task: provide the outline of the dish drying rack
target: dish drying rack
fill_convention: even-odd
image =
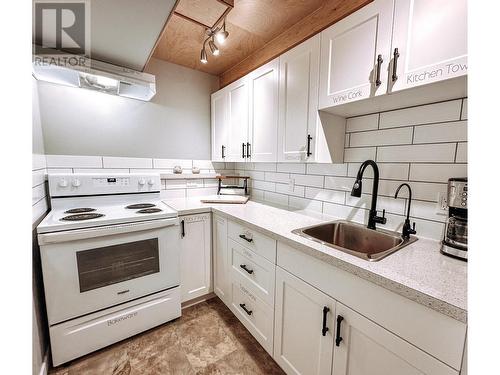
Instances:
[[[218,181],[218,186],[217,195],[225,195],[222,191],[225,189],[237,189],[242,190],[244,191],[244,195],[248,195],[248,182],[249,176],[232,175],[228,175],[226,176],[219,176],[217,177]],[[235,179],[239,180],[243,179],[243,186],[237,185],[223,185],[222,181],[224,180],[228,180],[230,179]],[[226,194],[229,195],[231,194]]]

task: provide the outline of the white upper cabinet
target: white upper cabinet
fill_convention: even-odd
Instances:
[[[391,42],[393,7],[393,0],[376,0],[325,30],[321,34],[320,92],[319,97],[319,108],[322,109],[387,93],[387,84]]]
[[[280,56],[279,91],[280,89],[279,102],[278,153],[278,161],[305,161],[314,155],[314,147],[316,143],[316,130],[318,119],[318,93],[319,71],[320,34],[313,37]]]
[[[339,329],[336,333],[333,360],[333,375],[431,375],[459,375],[456,371],[424,352],[347,307],[337,302],[335,323]]]
[[[391,91],[395,91],[456,77],[467,74],[467,0],[459,0],[438,1],[433,0],[395,0],[394,26],[391,56],[393,68],[390,75]]]
[[[227,154],[228,128],[227,127],[227,93],[223,90],[221,90],[211,95],[211,123],[212,145],[212,161],[224,161]]]
[[[277,152],[278,110],[279,70],[279,59],[275,59],[252,72],[248,75],[249,93],[249,115],[250,121],[249,140],[245,148],[245,156],[255,162],[272,162],[277,160]]]
[[[227,154],[225,160],[231,162],[235,162],[244,161],[246,157],[246,144],[248,140],[248,82],[247,77],[243,77],[243,78],[229,85],[223,89],[227,94],[227,118],[228,137]]]

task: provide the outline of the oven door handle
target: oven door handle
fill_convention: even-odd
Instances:
[[[179,219],[177,218],[162,219],[152,220],[144,222],[135,222],[112,225],[73,230],[64,231],[49,233],[42,233],[38,234],[38,239],[39,245],[67,242],[72,241],[91,238],[107,236],[127,233],[155,229],[175,225],[179,225]]]

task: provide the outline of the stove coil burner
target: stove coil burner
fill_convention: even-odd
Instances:
[[[77,221],[88,220],[97,218],[105,216],[103,215],[105,214],[95,213],[85,213],[81,214],[75,214],[63,217],[61,220],[68,221]]]
[[[154,213],[161,212],[162,210],[158,208],[145,208],[147,209],[142,209],[136,212],[139,213],[143,214]]]
[[[64,212],[65,213],[71,214],[84,213],[96,211],[96,209],[95,208],[81,207],[83,208],[78,208],[70,209]]]
[[[140,203],[138,204],[134,204],[126,206],[127,209],[143,209],[148,208],[155,207],[155,204],[147,203]]]

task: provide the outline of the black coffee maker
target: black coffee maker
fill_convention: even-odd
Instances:
[[[465,260],[467,260],[467,234],[468,230],[467,217],[467,201],[468,195],[467,178],[450,178],[448,181],[448,189],[447,193],[448,205],[448,217],[445,230],[444,238],[442,242],[441,251],[444,254]]]

